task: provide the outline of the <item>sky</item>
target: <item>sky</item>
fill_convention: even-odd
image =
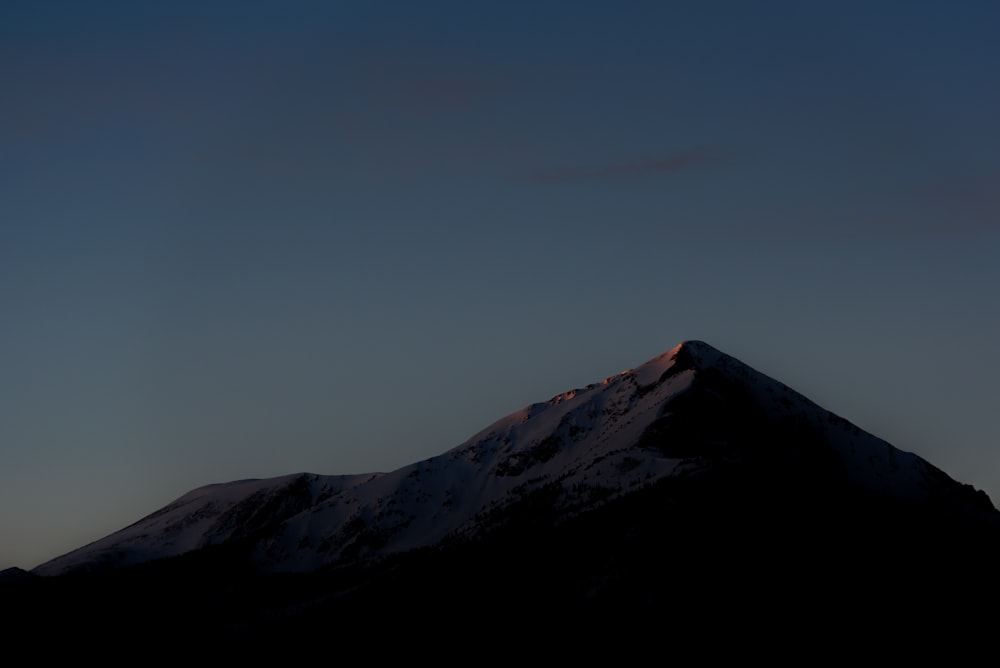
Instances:
[[[702,339],[1000,501],[1000,98],[1000,4],[993,2],[873,2],[405,1],[77,2],[7,0],[0,5],[0,566],[29,568],[122,528],[199,485],[298,472],[340,474],[390,470],[442,453],[509,412],[640,364],[687,339]]]

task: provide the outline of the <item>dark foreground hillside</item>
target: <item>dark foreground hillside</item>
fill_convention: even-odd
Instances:
[[[651,632],[674,639],[743,638],[753,642],[786,635],[837,643],[841,648],[867,634],[975,634],[992,623],[989,610],[1000,598],[1000,546],[996,527],[846,490],[830,482],[784,475],[773,466],[732,465],[692,479],[670,479],[617,500],[583,516],[555,524],[544,489],[507,511],[496,530],[479,540],[385,558],[377,563],[304,575],[259,575],[247,566],[236,546],[97,575],[36,578],[2,585],[3,628],[9,644],[46,642],[53,637],[90,649],[126,642],[178,651],[185,647],[245,652],[286,647],[312,654],[330,642],[358,642],[375,634],[386,651],[402,651],[401,643],[449,641],[470,636],[507,649],[585,641],[592,648],[634,643]]]

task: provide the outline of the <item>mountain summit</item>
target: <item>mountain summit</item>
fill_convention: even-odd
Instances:
[[[256,571],[306,573],[373,562],[412,551],[473,543],[507,531],[519,532],[524,522],[558,530],[645,498],[653,499],[665,537],[686,526],[701,531],[693,517],[741,534],[751,530],[775,535],[884,537],[907,527],[946,529],[969,525],[996,525],[998,514],[984,493],[957,482],[922,458],[897,448],[824,409],[783,384],[700,341],[687,341],[635,368],[526,407],[493,423],[461,444],[437,456],[387,473],[336,476],[301,473],[271,479],[238,481],[199,488],[128,527],[33,569],[36,576],[111,570],[212,549],[236,556]]]

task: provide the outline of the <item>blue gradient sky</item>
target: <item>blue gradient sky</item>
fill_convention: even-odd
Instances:
[[[1000,4],[993,2],[352,2],[10,2],[0,7],[0,565],[29,567],[116,530],[202,484],[295,472],[344,473],[391,469],[443,452],[508,412],[639,364],[685,339],[700,338],[792,386],[837,413],[1000,499],[1000,124]]]

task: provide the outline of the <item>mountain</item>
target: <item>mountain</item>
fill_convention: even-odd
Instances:
[[[263,480],[246,480],[198,488],[125,529],[33,569],[35,574],[46,575],[120,567],[175,556],[204,547],[250,542],[254,565],[264,570],[306,572],[333,565],[465,539],[490,531],[508,510],[532,496],[545,495],[553,506],[547,511],[564,518],[587,512],[636,490],[670,479],[687,481],[739,463],[767,467],[759,475],[783,477],[780,486],[808,487],[833,476],[845,489],[954,514],[993,513],[987,495],[955,482],[924,460],[864,432],[788,388],[702,342],[690,340],[636,368],[527,407],[500,420],[446,453],[391,472],[337,477],[304,473]]]
[[[984,493],[958,482],[928,462],[863,431],[782,384],[702,342],[690,340],[637,367],[506,416],[444,453],[388,473],[334,476],[303,473],[262,480],[244,480],[199,488],[130,526],[35,568],[31,579],[32,607],[43,617],[56,601],[65,608],[66,590],[107,601],[117,625],[135,622],[119,611],[140,609],[163,625],[173,623],[150,599],[185,607],[185,619],[200,629],[223,625],[231,634],[266,632],[282,638],[328,627],[353,628],[371,616],[410,628],[428,622],[412,607],[431,600],[447,622],[464,628],[477,623],[462,611],[476,611],[480,622],[512,609],[535,630],[556,618],[589,628],[626,617],[688,627],[694,615],[715,615],[717,602],[750,625],[759,600],[781,603],[785,625],[800,621],[789,610],[813,610],[833,603],[912,613],[927,595],[957,603],[956,592],[994,587],[1000,515]],[[69,582],[52,588],[51,600],[37,594],[41,582]]]

